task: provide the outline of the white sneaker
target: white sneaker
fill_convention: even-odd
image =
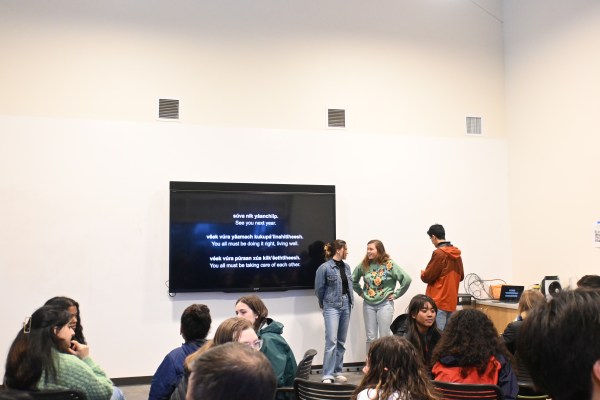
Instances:
[[[348,381],[348,380],[345,376],[341,375],[337,375],[336,377],[335,375],[335,381],[339,382],[340,383],[344,383]]]
[[[323,378],[322,383],[332,383],[334,382],[333,379],[332,379],[326,378],[328,379],[324,379]]]

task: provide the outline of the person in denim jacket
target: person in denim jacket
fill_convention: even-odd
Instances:
[[[323,363],[323,382],[331,383],[335,380],[339,382],[346,382],[347,378],[342,375],[343,360],[351,310],[353,303],[353,293],[350,267],[345,261],[348,253],[346,242],[338,239],[324,246],[326,262],[318,268],[315,278],[315,293],[318,299],[319,306],[322,310],[325,324],[325,347]]]

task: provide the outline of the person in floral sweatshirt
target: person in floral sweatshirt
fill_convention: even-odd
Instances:
[[[379,240],[372,240],[367,243],[367,252],[362,262],[354,270],[352,274],[353,289],[363,300],[363,313],[365,322],[367,353],[372,342],[379,337],[383,337],[391,334],[390,326],[392,322],[394,311],[394,301],[404,294],[408,289],[412,280],[408,274],[392,260],[385,250],[383,243]],[[360,282],[362,278],[362,287]]]

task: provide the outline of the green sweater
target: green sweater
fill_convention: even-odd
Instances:
[[[88,400],[109,400],[113,392],[113,384],[102,369],[88,356],[83,361],[74,355],[59,352],[53,348],[52,352],[56,367],[57,376],[55,381],[51,376],[46,383],[46,373],[43,374],[37,386],[38,390],[51,390],[66,389],[77,390],[85,393]]]
[[[408,289],[412,280],[410,276],[403,270],[391,259],[382,265],[373,262],[369,265],[369,269],[365,274],[362,263],[357,266],[352,273],[353,288],[368,304],[375,305],[381,303],[388,296],[393,293],[395,300],[403,295]],[[363,280],[363,285],[361,288],[360,281],[361,277]],[[399,283],[400,287],[396,290],[396,283]]]

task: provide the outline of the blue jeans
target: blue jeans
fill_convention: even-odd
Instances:
[[[122,392],[118,387],[114,386],[113,387],[113,392],[111,398],[111,400],[125,400],[124,394]]]
[[[452,314],[452,312],[439,309],[438,310],[436,316],[436,322],[437,328],[441,331],[443,331],[447,322]]]
[[[371,342],[380,337],[388,336],[392,334],[390,327],[393,318],[394,310],[394,302],[386,299],[380,303],[375,305],[371,305],[366,302],[363,302],[363,310],[365,325],[367,339],[366,343],[367,349],[367,355]]]
[[[343,296],[341,308],[323,307],[323,314],[325,325],[325,348],[323,360],[323,379],[332,379],[337,375],[341,374],[343,367],[343,358],[345,351],[345,343],[347,335],[350,317],[350,308],[348,296]]]

